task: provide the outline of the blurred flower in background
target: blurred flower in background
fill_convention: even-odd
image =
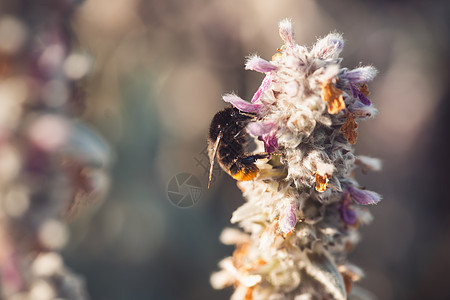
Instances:
[[[77,3],[73,1],[4,1],[0,6],[0,201],[0,298],[5,299],[87,299],[84,281],[67,268],[58,252],[66,245],[70,235],[65,221],[76,216],[78,211],[106,193],[109,181],[107,171],[111,158],[109,146],[95,131],[77,118],[83,110],[83,100],[75,81],[87,76],[91,64],[86,56],[77,52],[72,43],[73,37],[68,22]]]
[[[263,76],[243,69],[246,54],[258,52],[261,57],[270,57],[278,40],[277,23],[282,18],[292,18],[297,42],[312,45],[316,38],[334,30],[343,34],[346,41],[345,66],[358,67],[361,61],[377,66],[379,74],[371,89],[371,100],[380,111],[379,117],[361,126],[356,152],[383,159],[383,172],[358,176],[362,185],[366,183],[383,195],[384,203],[372,209],[376,221],[362,232],[363,239],[351,256],[354,263],[364,266],[367,276],[360,284],[382,299],[447,299],[450,291],[444,275],[450,266],[449,193],[444,187],[448,167],[449,89],[449,3],[437,0],[431,5],[421,1],[271,1],[251,1],[93,0],[82,2],[71,0],[21,1],[0,2],[0,154],[1,228],[16,228],[17,232],[1,230],[1,264],[17,289],[22,283],[15,274],[15,256],[4,245],[16,245],[19,236],[33,232],[20,226],[4,227],[5,221],[22,220],[51,199],[58,199],[52,210],[42,209],[42,217],[33,217],[34,240],[51,236],[45,247],[52,250],[34,264],[56,266],[45,270],[67,270],[55,251],[67,244],[63,251],[65,264],[85,279],[87,292],[94,299],[228,299],[232,290],[216,291],[209,286],[209,276],[220,259],[230,254],[233,248],[221,245],[218,236],[229,221],[231,214],[243,201],[233,180],[216,172],[215,180],[208,191],[203,156],[208,126],[213,115],[223,106],[221,94],[235,92],[245,99],[251,99]],[[171,178],[182,171],[192,174],[202,182],[203,193],[197,204],[188,209],[179,209],[169,202],[166,189]],[[100,132],[113,149],[115,164],[111,167],[111,190],[102,206],[94,205],[73,214],[78,216],[68,231],[58,213],[70,199],[88,200],[78,202],[91,203],[89,183],[94,185],[96,194],[104,193],[107,183],[105,172],[111,161],[111,151],[95,131]],[[46,290],[47,275],[38,272],[40,290]]]

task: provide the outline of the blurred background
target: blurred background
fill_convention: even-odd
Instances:
[[[371,210],[376,218],[370,226],[361,228],[362,241],[348,259],[364,269],[367,276],[359,283],[382,299],[450,299],[450,287],[446,276],[450,267],[450,193],[448,188],[450,109],[449,61],[450,31],[450,4],[446,1],[371,1],[347,0],[340,1],[286,0],[281,1],[129,0],[89,0],[81,3],[69,25],[75,34],[75,47],[91,59],[91,73],[78,85],[87,101],[81,118],[97,129],[110,144],[114,153],[109,194],[101,204],[86,209],[71,225],[70,242],[63,252],[67,264],[77,273],[84,276],[91,299],[228,299],[232,290],[215,291],[209,284],[209,275],[216,270],[220,259],[231,254],[234,248],[220,244],[218,238],[222,229],[229,225],[231,214],[243,201],[234,181],[217,170],[211,190],[206,188],[208,160],[205,155],[207,129],[212,116],[224,106],[221,95],[233,91],[245,99],[250,99],[262,80],[262,74],[244,70],[245,56],[255,53],[269,60],[282,43],[276,25],[283,17],[293,20],[297,43],[310,46],[320,37],[334,31],[343,32],[346,44],[342,53],[344,67],[373,65],[379,69],[379,76],[370,85],[372,102],[380,111],[376,118],[360,124],[356,153],[382,158],[383,172],[356,176],[361,184],[383,195],[384,200]],[[179,173],[190,173],[200,180],[201,193],[196,204],[188,208],[178,208],[169,201],[167,190],[170,180]]]

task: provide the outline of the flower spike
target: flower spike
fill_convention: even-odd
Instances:
[[[340,34],[332,33],[321,39],[310,49],[295,43],[292,22],[283,19],[279,24],[279,32],[284,44],[276,53],[269,62],[253,54],[247,61],[245,68],[266,74],[250,103],[234,95],[225,95],[223,99],[251,117],[245,125],[246,131],[262,153],[251,153],[245,144],[234,144],[243,152],[234,160],[247,166],[252,165],[258,170],[258,176],[238,178],[238,185],[246,202],[233,213],[231,223],[238,225],[241,229],[226,229],[221,238],[224,243],[236,245],[235,253],[218,264],[221,270],[211,276],[211,282],[215,288],[236,287],[232,299],[335,299],[340,300],[358,298],[352,296],[355,284],[362,276],[362,271],[348,262],[347,256],[358,241],[358,227],[370,222],[372,218],[367,206],[376,204],[382,199],[379,194],[359,187],[354,177],[354,170],[358,165],[364,172],[378,170],[382,167],[377,159],[361,156],[356,157],[352,148],[358,137],[357,127],[360,121],[374,116],[377,111],[368,98],[369,93],[366,83],[376,76],[375,68],[362,66],[352,70],[340,66],[344,40]]]

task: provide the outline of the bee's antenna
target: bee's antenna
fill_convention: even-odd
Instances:
[[[217,152],[218,146],[222,137],[222,131],[220,131],[218,136],[215,142],[214,146],[209,154],[210,158],[210,168],[209,172],[208,189],[209,189],[212,177],[212,173],[215,160],[215,156]]]

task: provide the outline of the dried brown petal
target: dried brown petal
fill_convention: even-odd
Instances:
[[[351,265],[340,265],[339,267],[338,265],[338,270],[340,273],[344,281],[345,287],[347,294],[350,294],[351,291],[353,286],[353,282],[359,281],[363,275],[363,272],[358,267]]]
[[[332,80],[329,80],[329,81],[322,85],[322,100],[326,101],[327,102],[328,112],[330,114],[335,114],[344,109],[345,109],[345,103],[342,96],[343,92],[335,86],[332,82]]]
[[[314,180],[316,184],[315,189],[319,192],[323,192],[326,190],[328,182],[328,180],[331,176],[328,174],[324,174],[326,175],[322,176],[316,172],[315,172],[312,174],[316,177],[315,178]]]
[[[347,141],[351,144],[355,144],[357,140],[358,134],[357,130],[358,126],[355,120],[355,117],[353,113],[349,113],[345,122],[342,126],[340,130],[341,133],[346,137]]]

